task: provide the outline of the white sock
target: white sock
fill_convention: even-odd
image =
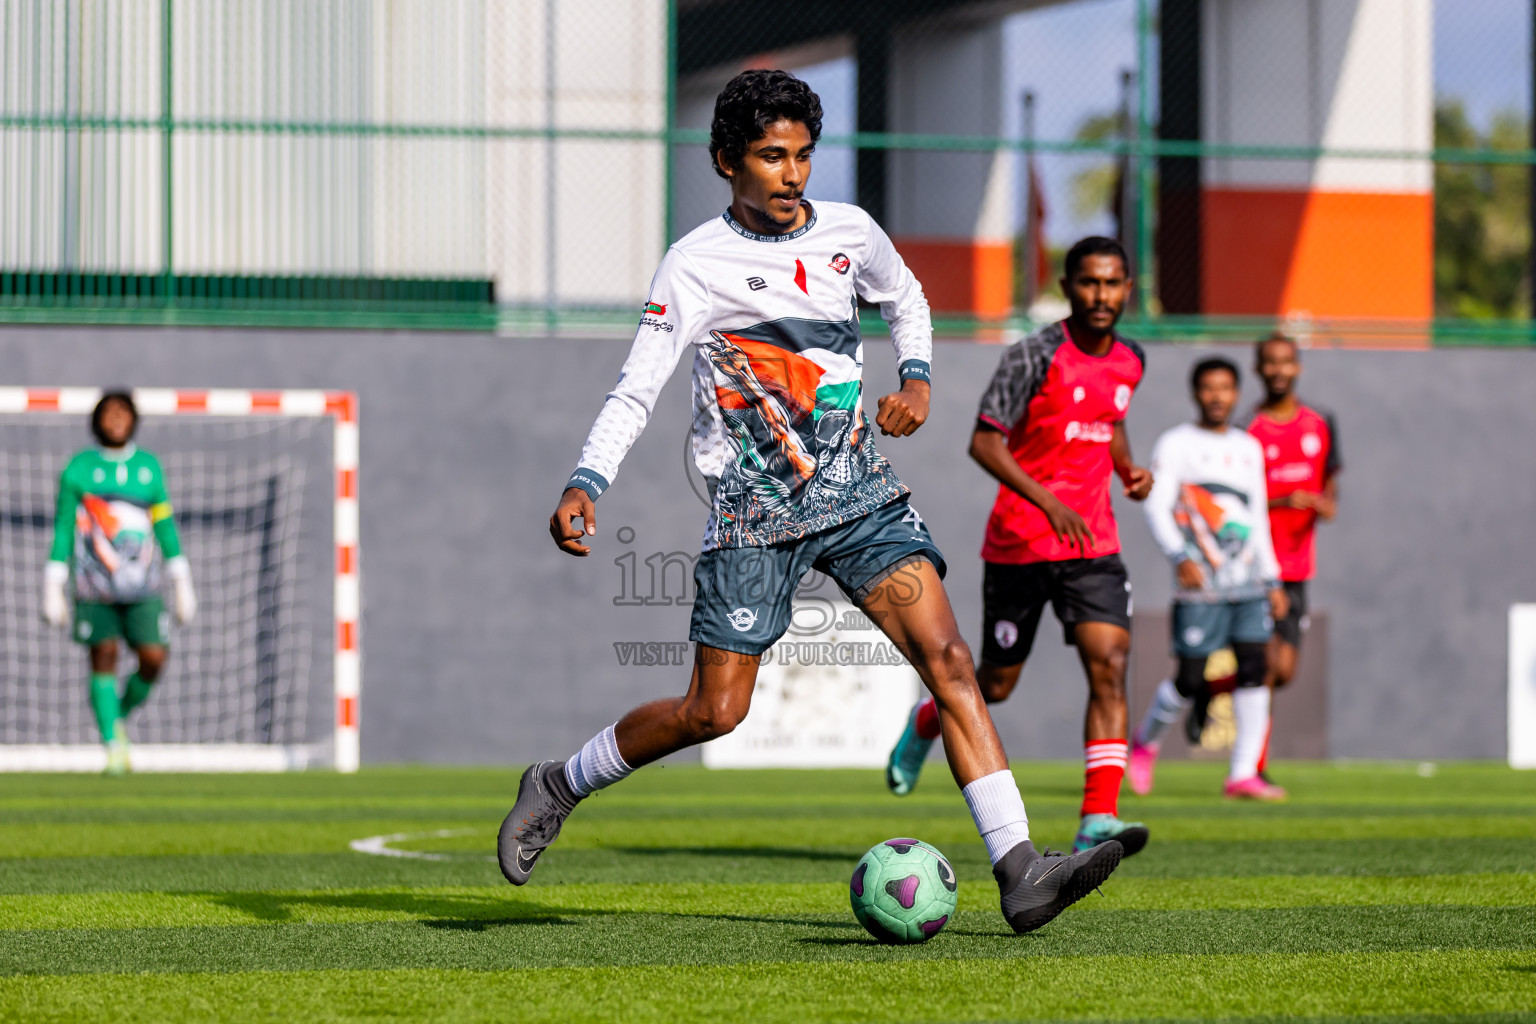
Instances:
[[[620,781],[634,771],[620,755],[615,738],[615,725],[610,725],[590,740],[565,763],[565,774],[568,782],[578,795],[585,796]]]
[[[1232,694],[1236,731],[1231,758],[1230,777],[1236,782],[1256,776],[1269,722],[1271,692],[1266,686],[1237,688]]]
[[[1171,679],[1163,679],[1134,737],[1138,745],[1157,746],[1163,733],[1189,707],[1191,700],[1180,695]]]
[[[977,779],[963,788],[962,793],[970,810],[978,832],[986,844],[991,861],[994,866],[1017,844],[1029,839],[1028,823],[1024,803],[1016,782],[1010,771],[1005,769]]]

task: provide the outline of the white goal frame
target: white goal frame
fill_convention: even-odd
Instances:
[[[360,763],[360,695],[362,679],[360,608],[358,469],[359,456],[358,395],[350,391],[294,389],[206,389],[138,388],[132,392],[140,417],[179,416],[330,418],[333,428],[334,478],[334,628],[333,669],[335,722],[332,740],[309,744],[209,743],[135,744],[132,751],[133,767],[139,771],[270,772],[329,766],[340,772],[356,772]],[[107,756],[101,744],[0,744],[0,771],[101,771]],[[102,389],[91,387],[0,387],[0,414],[47,414],[88,415],[101,397]]]

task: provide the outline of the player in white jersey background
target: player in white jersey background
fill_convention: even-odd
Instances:
[[[879,398],[875,425],[887,436],[907,436],[924,424],[929,410],[931,323],[923,292],[882,229],[859,207],[803,199],[823,114],[816,94],[786,71],[750,70],[731,80],[717,98],[709,148],[715,169],[732,187],[730,208],[671,246],[655,276],[629,357],[599,414],[549,526],[555,542],[567,553],[585,557],[598,530],[594,503],[608,487],[674,368],[691,351],[694,462],[709,484],[711,505],[696,571],[697,594],[689,632],[697,650],[687,693],[636,707],[565,761],[546,761],[528,768],[498,840],[499,862],[508,880],[521,885],[579,801],[660,757],[732,731],[747,713],[761,656],[787,629],[799,579],[813,569],[827,573],[906,655],[938,702],[948,759],[994,865],[1004,915],[1016,932],[1037,929],[1108,876],[1124,851],[1113,841],[1072,856],[1042,855],[1031,844],[1023,802],[976,682],[971,658],[941,582],[945,563],[895,471],[876,448],[862,401],[862,344],[857,316],[859,298],[879,304],[898,354],[900,389]]]
[[[1199,422],[1182,424],[1163,433],[1153,449],[1151,467],[1155,481],[1143,507],[1154,538],[1174,568],[1175,590],[1171,620],[1173,653],[1179,662],[1175,679],[1163,681],[1144,719],[1133,734],[1129,773],[1136,792],[1149,792],[1162,734],[1180,715],[1203,683],[1207,658],[1217,650],[1230,645],[1239,664],[1233,702],[1237,728],[1224,795],[1235,799],[1284,800],[1285,791],[1259,777],[1258,764],[1269,726],[1270,690],[1266,687],[1267,647],[1274,621],[1285,617],[1287,601],[1270,533],[1264,453],[1256,439],[1230,423],[1239,395],[1240,371],[1231,361],[1215,356],[1194,366],[1190,381]]]

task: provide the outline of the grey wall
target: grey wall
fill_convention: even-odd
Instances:
[[[546,521],[628,344],[617,340],[515,340],[456,334],[0,328],[4,384],[341,387],[361,393],[365,680],[362,753],[370,761],[510,762],[563,754],[636,701],[681,691],[683,668],[619,666],[614,641],[685,639],[688,608],[677,604],[618,608],[621,555],[697,551],[705,516],[685,469],[687,367],[667,386],[653,420],[600,506],[594,555],[578,561],[554,549]],[[1504,753],[1505,615],[1510,602],[1536,599],[1536,551],[1527,528],[1536,509],[1536,353],[1442,349],[1431,352],[1314,351],[1307,354],[1303,395],[1338,412],[1346,467],[1340,520],[1323,528],[1314,604],[1332,612],[1331,750],[1335,755],[1414,758],[1499,757]],[[996,346],[944,342],[935,355],[936,402],[929,424],[914,437],[883,443],[950,561],[950,591],[968,638],[978,640],[980,533],[994,490],[964,455],[977,396],[1001,352]],[[1083,698],[1081,674],[1048,616],[1025,678],[1030,701],[1013,700],[996,713],[1014,756],[1075,756]],[[1184,376],[1200,349],[1155,345],[1129,421],[1136,450],[1145,457],[1157,433],[1189,415]],[[1123,506],[1120,531],[1138,602],[1166,602],[1171,581],[1135,507]],[[894,382],[894,363],[884,339],[871,339],[867,351],[870,404]],[[620,526],[635,531],[628,545],[616,540]]]

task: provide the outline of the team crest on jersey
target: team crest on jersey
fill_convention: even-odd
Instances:
[[[1322,443],[1320,438],[1315,432],[1307,432],[1302,438],[1300,443],[1303,453],[1309,458],[1316,457],[1322,449]]]
[[[849,271],[851,267],[851,262],[845,254],[839,252],[834,255],[828,266],[841,275],[846,275]]]
[[[1118,411],[1124,412],[1128,407],[1132,393],[1131,388],[1127,385],[1123,383],[1117,386],[1114,395],[1114,404]]]

